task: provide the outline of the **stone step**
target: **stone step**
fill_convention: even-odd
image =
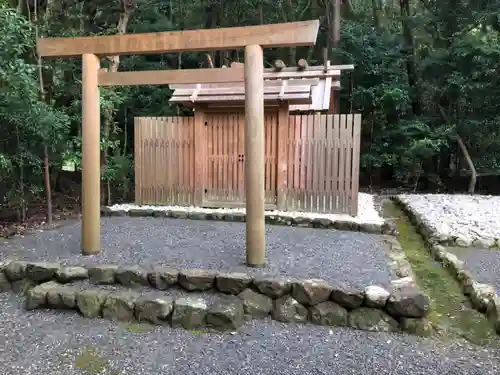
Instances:
[[[189,327],[207,325],[219,328],[236,329],[248,318],[270,317],[281,322],[309,322],[323,325],[344,326],[373,331],[396,331],[401,330],[427,332],[429,327],[425,317],[430,310],[429,299],[411,280],[399,279],[391,292],[374,285],[368,286],[362,290],[341,285],[331,285],[320,279],[302,280],[260,276],[253,277],[240,273],[218,273],[212,270],[194,269],[178,270],[161,265],[149,271],[136,265],[132,266],[107,265],[63,266],[57,263],[15,261],[0,265],[0,290],[28,291],[26,307],[30,309],[44,307],[76,309],[85,316],[101,316],[122,320],[139,319],[158,324],[168,323]],[[158,312],[154,317],[153,310]]]

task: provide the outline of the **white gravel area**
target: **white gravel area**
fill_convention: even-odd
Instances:
[[[431,230],[433,236],[438,238],[440,243],[453,244],[464,247],[472,246],[486,248],[500,245],[500,196],[428,194],[419,195],[415,194],[407,194],[396,197],[408,208]]]
[[[384,220],[376,209],[374,203],[373,195],[364,193],[359,193],[358,204],[358,215],[354,217],[346,214],[333,214],[306,212],[286,211],[279,211],[277,210],[265,212],[266,216],[300,217],[315,218],[326,218],[335,221],[347,221],[359,224],[377,224],[382,225]],[[198,207],[168,206],[161,206],[126,204],[118,204],[108,207],[112,210],[122,210],[127,211],[131,209],[148,209],[160,211],[177,211],[209,213],[245,213],[245,208],[219,208],[215,209]]]

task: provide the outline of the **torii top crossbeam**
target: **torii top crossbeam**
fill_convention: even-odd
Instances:
[[[53,58],[79,56],[89,53],[102,56],[113,55],[138,54],[155,54],[188,51],[201,51],[239,49],[249,45],[259,45],[264,48],[268,48],[292,46],[311,46],[315,44],[319,28],[319,20],[252,26],[199,30],[193,30],[139,34],[133,34],[68,38],[42,38],[37,41],[37,52],[39,56]]]

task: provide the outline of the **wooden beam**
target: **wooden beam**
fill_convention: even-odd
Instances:
[[[323,66],[321,70],[311,71],[296,71],[298,70],[292,71],[270,72],[264,72],[264,79],[268,80],[275,79],[300,78],[302,77],[306,78],[318,78],[336,76],[340,76],[341,72],[340,70],[330,70],[324,73]]]
[[[244,88],[244,82],[231,82],[229,83],[223,83],[203,84],[202,90],[213,89],[224,89],[228,90],[239,87]],[[286,81],[288,86],[301,86],[306,85],[315,86],[319,84],[319,78],[297,79],[286,79]],[[189,84],[170,84],[169,87],[175,90],[193,90],[197,87],[197,83],[191,83]],[[264,83],[266,89],[269,87],[281,87],[284,80],[266,80]]]
[[[354,65],[352,64],[338,65],[331,65],[331,63],[328,67],[328,71],[337,70],[354,70]],[[308,67],[303,70],[307,72],[314,71],[324,71],[325,68],[323,64],[318,66],[308,66]],[[297,72],[299,68],[295,67],[285,67],[280,71],[283,72]],[[275,68],[267,68],[264,70],[265,74],[269,73],[276,72]]]
[[[299,71],[303,71],[307,69],[309,65],[305,59],[299,59],[298,64],[297,62],[297,67]]]
[[[275,60],[273,64],[274,68],[274,70],[279,71],[280,71],[287,66],[285,64],[282,60],[279,59]]]
[[[216,68],[202,69],[168,70],[128,72],[108,72],[101,70],[99,73],[99,85],[102,86],[153,85],[184,84],[220,83],[243,82],[244,77],[243,72],[243,66],[236,68]]]
[[[205,51],[239,49],[249,45],[260,45],[265,48],[271,48],[293,46],[313,46],[316,41],[319,29],[319,20],[264,25],[240,27],[182,31],[141,34],[62,38],[42,38],[37,40],[37,54],[42,57],[74,57],[87,53],[105,56],[132,54],[154,54],[190,51]]]

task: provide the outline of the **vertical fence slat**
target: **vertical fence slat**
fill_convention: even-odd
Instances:
[[[358,206],[359,184],[359,174],[360,152],[360,146],[361,124],[361,114],[355,114],[354,117],[353,126],[352,161],[352,182],[351,201],[350,214],[355,217],[358,213]]]
[[[338,177],[339,185],[339,207],[341,211],[344,209],[345,191],[344,179],[345,177],[344,173],[345,161],[345,127],[346,115],[340,115],[339,134],[339,173]]]
[[[344,208],[345,212],[349,212],[351,206],[352,188],[351,184],[352,164],[352,146],[353,124],[353,115],[349,114],[346,117],[346,124],[345,141],[346,139],[345,148],[345,152],[346,156],[345,161],[345,192],[346,190],[345,204]]]
[[[139,205],[142,204],[142,191],[141,193],[142,185],[142,158],[143,152],[141,126],[141,119],[137,118],[134,118],[134,134],[133,132],[134,140],[134,197],[135,203]]]

